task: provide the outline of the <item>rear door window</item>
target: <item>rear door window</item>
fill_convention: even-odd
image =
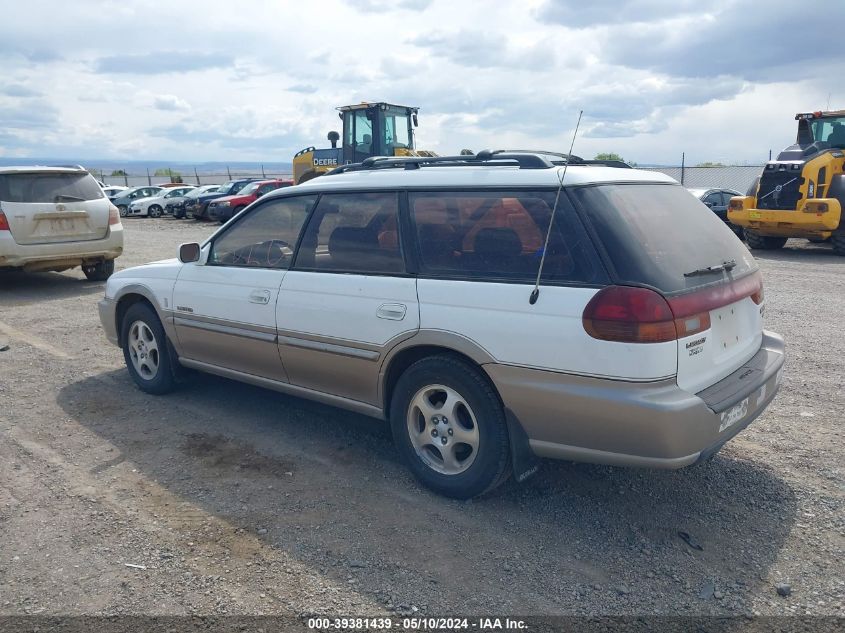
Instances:
[[[406,271],[400,245],[398,225],[398,193],[355,193],[351,194],[329,194],[323,195],[313,213],[302,239],[295,265],[296,269],[334,272],[359,273],[397,273]]]
[[[87,173],[45,173],[28,173],[0,174],[0,200],[16,203],[48,203],[82,201],[100,199],[104,197],[104,193],[92,176]]]
[[[471,191],[410,193],[409,206],[423,275],[440,277],[533,282],[536,278],[543,254],[545,240],[555,200],[555,191],[518,191],[510,192]],[[542,277],[544,281],[590,284],[604,284],[608,280],[587,235],[566,199],[561,196],[549,240]]]
[[[586,219],[594,228],[620,281],[652,286],[666,293],[678,292],[730,278],[739,278],[758,269],[751,254],[719,217],[704,207],[679,185],[645,184],[607,184],[596,186],[572,188],[569,192],[583,209]],[[700,273],[704,268],[721,265],[727,261],[735,264],[730,272]]]

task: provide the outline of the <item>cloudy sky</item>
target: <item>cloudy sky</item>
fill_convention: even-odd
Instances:
[[[25,1],[2,13],[0,40],[0,157],[163,159],[178,161],[288,161],[295,151],[309,145],[326,146],[325,133],[340,126],[334,107],[364,100],[383,100],[421,107],[417,146],[451,154],[463,148],[539,148],[566,151],[579,109],[585,110],[575,153],[586,156],[610,150],[636,162],[675,164],[686,151],[687,162],[758,163],[795,139],[795,112],[845,107],[845,0],[338,0],[147,1]]]

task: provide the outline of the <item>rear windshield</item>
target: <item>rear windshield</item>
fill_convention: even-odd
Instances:
[[[104,194],[95,180],[89,173],[21,173],[19,174],[0,174],[0,200],[17,203],[43,203],[70,202],[84,200],[93,200],[103,198]]]
[[[571,193],[584,209],[605,248],[620,281],[650,285],[666,293],[674,293],[712,283],[728,277],[742,277],[758,268],[752,255],[718,216],[681,186],[653,184],[609,184],[598,186],[571,189]],[[731,261],[736,264],[730,272],[694,272]]]

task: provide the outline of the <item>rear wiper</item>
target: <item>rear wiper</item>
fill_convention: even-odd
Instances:
[[[57,202],[61,200],[72,201],[84,201],[85,198],[69,195],[64,194],[60,194],[54,197],[56,198],[53,200]]]
[[[706,267],[694,270],[690,272],[684,273],[685,278],[698,275],[732,270],[737,265],[735,260],[727,260],[718,265]]]

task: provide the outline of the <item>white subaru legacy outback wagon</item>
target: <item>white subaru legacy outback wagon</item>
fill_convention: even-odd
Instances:
[[[112,205],[95,179],[82,167],[57,167],[25,166],[27,167],[0,167],[0,269],[20,269],[28,271],[59,271],[81,266],[88,279],[102,281],[113,273],[115,259],[123,253],[123,230],[117,208]]]
[[[483,152],[476,156],[424,158],[376,158],[262,197],[203,243],[181,245],[178,259],[123,270],[110,278],[99,312],[108,339],[122,347],[129,372],[141,390],[160,395],[174,388],[181,367],[205,371],[389,420],[398,450],[418,480],[440,493],[462,499],[485,493],[513,473],[521,480],[536,470],[537,457],[659,468],[680,468],[708,458],[766,408],[778,390],[784,357],[783,339],[763,329],[763,285],[754,258],[723,222],[671,178],[658,173],[602,166],[549,154]]]

